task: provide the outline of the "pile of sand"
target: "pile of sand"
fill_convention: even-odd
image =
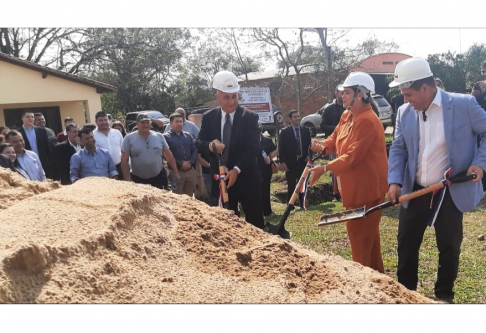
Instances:
[[[19,174],[12,172],[8,169],[0,168],[0,210],[8,207],[16,202],[35,195],[41,193],[56,189],[61,187],[60,183],[51,181],[51,180],[43,182],[33,181],[26,181],[26,179]]]
[[[69,186],[45,193],[21,180],[14,182],[18,188],[31,191],[31,197],[22,191],[18,191],[19,198],[11,198],[7,208],[0,211],[0,302],[76,303],[315,303],[423,303],[432,301],[417,293],[409,291],[389,277],[357,264],[332,255],[321,255],[298,244],[264,233],[234,216],[232,212],[218,208],[214,208],[185,196],[179,196],[147,186],[101,178],[87,178]],[[11,183],[3,180],[0,184],[0,192],[8,191]]]

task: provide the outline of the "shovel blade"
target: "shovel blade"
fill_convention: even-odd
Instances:
[[[338,223],[345,222],[349,220],[358,219],[364,217],[366,212],[365,207],[361,208],[346,211],[322,216],[320,221],[317,226],[321,226],[328,225]]]

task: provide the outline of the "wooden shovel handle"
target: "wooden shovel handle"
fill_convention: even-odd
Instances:
[[[398,200],[400,204],[401,203],[405,202],[426,194],[440,189],[446,186],[442,183],[444,182],[439,182],[422,189],[403,196],[400,196]]]
[[[220,183],[221,189],[222,190],[223,202],[226,203],[229,201],[227,189],[225,180],[224,179],[220,179]],[[219,171],[220,175],[226,174],[226,168],[224,165],[220,165],[219,167]]]

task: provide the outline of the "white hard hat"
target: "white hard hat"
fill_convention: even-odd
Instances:
[[[232,72],[228,71],[221,71],[217,73],[216,73],[213,79],[213,88],[226,93],[233,93],[238,92],[240,88],[237,77]]]
[[[373,79],[369,74],[362,72],[353,72],[348,75],[348,76],[342,85],[338,89],[341,91],[345,89],[343,88],[356,86],[360,87],[363,87],[372,94],[375,93],[375,84]]]
[[[389,87],[394,87],[400,85],[401,88],[409,88],[415,81],[429,77],[434,76],[430,69],[429,63],[423,58],[413,57],[414,58],[409,58],[399,62],[396,67],[394,75],[394,80],[389,85]]]

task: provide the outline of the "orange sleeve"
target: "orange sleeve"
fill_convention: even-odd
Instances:
[[[342,152],[340,156],[327,164],[326,169],[337,176],[342,173],[347,171],[352,167],[357,165],[368,156],[369,150],[373,148],[373,144],[378,136],[372,122],[368,119],[364,119],[357,124],[353,138],[346,138],[347,140],[354,139],[354,141],[349,145],[346,152]]]

